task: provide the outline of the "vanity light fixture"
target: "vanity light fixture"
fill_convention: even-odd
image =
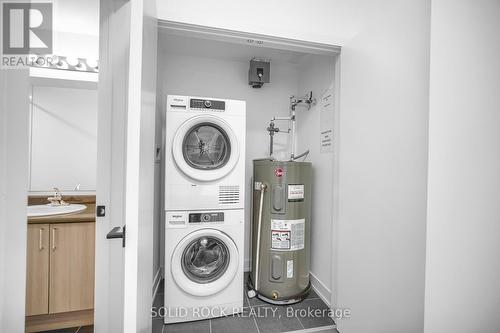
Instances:
[[[54,55],[50,56],[39,56],[39,58],[47,59],[51,58],[52,61],[36,61],[30,64],[31,67],[45,68],[52,69],[64,70],[97,73],[98,69],[99,63],[97,59],[92,59],[80,58],[72,56],[65,56]]]

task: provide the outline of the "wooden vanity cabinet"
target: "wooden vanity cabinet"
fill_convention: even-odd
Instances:
[[[49,224],[28,224],[27,243],[27,269],[26,292],[26,315],[28,316],[44,314],[48,314],[49,284]]]
[[[53,314],[92,309],[94,304],[94,274],[95,224],[91,222],[75,222],[71,223],[28,224],[27,288],[26,311],[27,316],[47,314]]]
[[[92,309],[94,304],[94,264],[95,236],[94,223],[89,222],[87,223],[59,223],[50,225],[50,242],[49,297],[49,313],[56,313]]]

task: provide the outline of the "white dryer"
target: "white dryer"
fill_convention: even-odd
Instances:
[[[166,116],[165,207],[166,211],[221,209],[236,209],[244,207],[245,164],[245,138],[246,126],[245,113],[246,105],[244,101],[169,95],[167,99]]]
[[[170,323],[199,320],[239,313],[243,308],[243,279],[244,209],[221,211],[179,211],[166,213],[165,244],[166,248],[165,257],[165,282],[164,319],[165,323]]]

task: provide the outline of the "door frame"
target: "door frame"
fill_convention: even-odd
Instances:
[[[320,280],[321,289],[330,288],[331,295],[322,295],[323,300],[334,310],[337,306],[337,291],[338,283],[336,265],[338,261],[338,243],[339,231],[338,227],[339,207],[340,147],[340,103],[342,46],[280,37],[212,27],[180,22],[158,19],[158,32],[176,36],[196,38],[245,45],[306,53],[315,55],[330,56],[335,59],[334,87],[335,94],[333,148],[332,158],[333,164],[332,176],[333,180],[332,210],[331,233],[332,242],[330,246],[332,265],[330,273],[331,279],[331,286],[323,286]],[[160,264],[165,262],[163,251],[160,257]],[[164,165],[162,165],[162,180],[164,183]],[[165,242],[163,237],[160,245]],[[162,226],[162,235],[164,235],[164,230]],[[164,214],[161,219],[164,220]]]
[[[8,288],[15,295],[4,304],[7,299],[0,301],[0,331],[24,331],[26,254],[26,217],[28,173],[29,138],[28,100],[24,101],[10,97],[22,94],[25,87],[25,96],[29,96],[29,78],[27,72],[10,74],[0,73],[0,83],[2,131],[6,128],[11,130],[3,131],[4,135],[0,136],[0,182],[8,185],[1,188],[0,213],[3,230],[8,231],[0,233],[0,265],[1,271],[9,273],[0,276],[0,293]],[[158,33],[166,31],[174,34],[244,44],[249,43],[277,49],[306,52],[313,54],[329,55],[338,57],[335,71],[336,93],[340,91],[340,46],[269,36],[162,20],[158,20]],[[98,200],[108,206],[112,204],[115,208],[120,203],[112,201],[111,190],[117,195],[120,191],[116,187],[118,179],[109,179],[109,183],[98,184]],[[332,156],[334,160],[334,199],[332,239],[337,239],[335,219],[338,215],[338,157]],[[109,18],[103,13],[111,13],[117,2],[126,4],[131,2],[126,0],[116,0],[112,1],[100,1],[101,16],[100,29],[109,28]],[[113,314],[108,311],[112,307],[107,293],[103,288],[98,291],[96,287],[96,298],[104,298],[107,309],[96,309],[95,313],[105,322],[113,321]],[[110,156],[111,138],[109,142],[101,147],[98,154],[108,154],[110,163],[108,167],[112,168],[111,161],[114,166],[123,167],[124,161],[118,156]],[[106,123],[115,135],[113,140],[119,141],[115,132],[122,129],[113,122],[112,114],[108,114],[103,120],[99,114],[99,121]],[[334,148],[338,155],[339,139],[338,125],[339,113],[339,98],[336,98],[336,130]],[[100,60],[118,68],[117,59],[111,55],[104,57],[100,53]],[[109,108],[112,102],[118,102],[115,98],[99,100],[99,107]],[[124,209],[116,209],[108,214],[107,219],[119,220],[118,212]],[[111,222],[103,223],[101,219],[96,225],[96,236],[99,224],[109,228]],[[336,287],[335,271],[332,265],[332,287]],[[336,262],[336,249],[334,241],[332,247],[333,262]],[[101,272],[106,272],[106,259],[101,262]],[[109,40],[100,37],[100,46],[108,44]],[[96,248],[103,245],[102,240],[96,238]],[[331,307],[335,307],[336,303],[332,292]],[[15,151],[6,147],[14,141]],[[99,74],[99,80],[106,79],[104,72]],[[165,261],[160,257],[160,264]],[[13,304],[13,299],[20,301]],[[96,279],[104,277],[96,275]],[[12,90],[17,91],[12,96]],[[16,253],[15,259],[11,254]],[[102,331],[109,331],[102,327]],[[26,114],[21,113],[26,109]]]
[[[0,69],[0,188],[0,227],[1,231],[0,239],[0,295],[6,295],[6,291],[9,290],[8,297],[0,298],[0,332],[23,332],[25,324],[25,308],[27,233],[26,213],[29,171],[29,74],[27,69]]]

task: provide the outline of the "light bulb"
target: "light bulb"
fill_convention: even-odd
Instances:
[[[80,62],[78,58],[74,57],[67,57],[66,60],[68,64],[69,65],[74,67],[79,65]]]
[[[63,66],[63,62],[61,57],[54,55],[52,57],[52,64],[58,67],[59,67]]]
[[[98,60],[96,59],[91,58],[87,59],[87,64],[90,68],[97,69],[98,67]]]

